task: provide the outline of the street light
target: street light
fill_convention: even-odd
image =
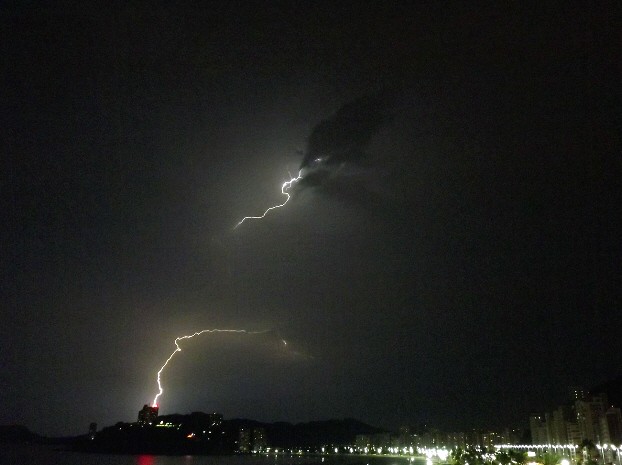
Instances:
[[[607,447],[607,444],[602,444],[604,445],[598,444],[595,446],[600,450],[601,454],[602,460],[603,465],[605,464],[605,459],[604,452]]]
[[[616,455],[617,453],[618,463],[620,465],[622,465],[620,459],[620,448],[616,447],[615,445],[611,444],[610,447],[614,452]]]

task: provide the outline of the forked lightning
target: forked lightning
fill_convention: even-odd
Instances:
[[[252,334],[260,334],[268,331],[252,331],[232,329],[206,329],[194,333],[190,335],[186,335],[176,338],[174,342],[176,348],[170,355],[157,373],[158,392],[153,401],[152,406],[157,407],[158,398],[164,393],[161,381],[161,374],[171,360],[172,360],[176,353],[181,351],[179,344],[180,340],[189,339],[205,333],[238,333],[251,335]],[[246,219],[262,219],[272,210],[285,206],[292,196],[288,192],[292,185],[302,179],[302,169],[295,178],[290,176],[291,179],[283,183],[281,189],[281,193],[286,196],[285,201],[281,204],[270,207],[260,216],[249,216],[245,217],[234,226],[234,229],[238,228]],[[282,339],[282,343],[286,346],[287,342]]]
[[[176,353],[182,351],[179,345],[179,341],[186,339],[190,339],[205,333],[237,333],[251,335],[264,333],[269,331],[252,331],[233,329],[206,329],[194,333],[190,335],[186,335],[178,337],[174,341],[176,348],[170,355],[157,373],[157,382],[159,391],[154,398],[152,406],[157,407],[158,398],[162,395],[163,391],[161,380],[161,375],[164,369],[174,356]]]
[[[270,211],[285,206],[292,196],[287,192],[291,187],[292,185],[302,179],[302,170],[300,170],[297,176],[292,178],[288,181],[284,182],[281,189],[281,193],[286,196],[285,201],[281,204],[270,207],[260,216],[249,216],[245,217],[236,224],[233,229],[237,229],[245,220],[250,219],[261,219],[265,217]]]

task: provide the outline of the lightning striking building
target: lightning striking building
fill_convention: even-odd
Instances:
[[[157,419],[158,415],[159,408],[156,406],[150,406],[146,403],[138,413],[138,423],[141,425],[151,425],[155,423]]]

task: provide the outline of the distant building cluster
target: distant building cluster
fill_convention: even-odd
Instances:
[[[383,433],[368,435],[356,435],[356,448],[360,451],[377,451],[381,449],[415,450],[419,449],[442,448],[452,449],[457,447],[464,448],[471,446],[476,447],[489,447],[500,444],[519,444],[521,435],[521,430],[506,429],[501,432],[473,430],[466,432],[445,432],[435,429],[431,429],[424,432],[416,432],[409,427],[402,426],[397,434]]]
[[[535,451],[559,453],[572,460],[577,460],[578,454],[596,454],[604,464],[618,458],[618,465],[622,464],[622,410],[609,402],[607,394],[592,394],[578,387],[570,387],[567,402],[553,410],[542,414],[532,414],[529,419],[531,442],[522,439],[522,430],[506,428],[502,431],[473,430],[465,432],[446,432],[426,427],[412,428],[404,425],[397,433],[382,432],[352,435],[344,442],[344,438],[318,443],[323,429],[299,429],[292,437],[293,425],[289,430],[277,432],[270,429],[271,425],[248,421],[225,423],[221,414],[197,412],[186,415],[177,414],[158,416],[158,407],[145,404],[138,414],[137,422],[126,424],[119,422],[113,427],[105,428],[100,435],[94,422],[89,427],[88,438],[96,443],[99,436],[103,445],[107,439],[113,446],[117,433],[133,436],[139,442],[150,435],[164,433],[170,436],[170,444],[162,445],[177,450],[180,446],[172,439],[182,437],[187,451],[192,446],[194,450],[217,452],[294,454],[317,453],[325,454],[424,455],[428,456],[435,455],[445,461],[449,450],[525,450],[534,455]],[[267,430],[272,435],[273,447],[268,444]],[[374,428],[367,427],[358,431],[380,431]],[[325,438],[338,437],[334,431]],[[299,447],[292,440],[300,441]],[[590,447],[593,452],[586,452]]]
[[[532,439],[532,444],[572,444],[579,445],[586,440],[599,445],[612,444],[619,446],[622,442],[622,417],[620,408],[610,404],[606,394],[589,394],[583,389],[579,387],[570,387],[569,392],[569,401],[551,412],[543,414],[532,414],[529,421]]]
[[[240,427],[238,437],[236,452],[245,454],[248,453],[260,453],[266,451],[268,446],[268,442],[266,432],[264,428],[258,427],[251,428],[247,427]]]

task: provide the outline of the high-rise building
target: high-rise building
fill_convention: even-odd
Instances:
[[[458,447],[463,448],[467,447],[466,446],[465,432],[456,432],[452,433],[448,433],[446,446],[452,448],[452,449]]]
[[[568,443],[568,438],[567,423],[574,420],[574,416],[572,408],[566,405],[564,405],[559,407],[551,413],[546,415],[547,429],[548,436],[547,441],[550,444],[564,444]]]
[[[577,445],[587,440],[595,444],[602,444],[604,451],[609,450],[603,445],[622,443],[622,415],[619,408],[609,405],[607,393],[592,394],[579,387],[568,387],[569,393],[574,401],[561,406],[545,415],[533,414],[529,419],[533,445],[550,444],[572,444]],[[610,456],[603,458],[609,460]]]
[[[622,443],[622,416],[620,408],[610,407],[600,419],[600,426],[602,437],[602,442],[606,444],[618,444]]]
[[[482,446],[482,435],[480,431],[476,430],[472,430],[467,432],[466,431],[465,440],[467,446],[480,447]]]
[[[600,418],[604,415],[607,398],[606,394],[592,395],[590,399],[580,400],[575,402],[576,417],[582,439],[586,439],[596,443],[602,443],[602,435],[600,427]]]
[[[159,410],[157,406],[150,406],[146,403],[138,413],[138,423],[142,425],[150,425],[155,423],[157,419],[158,415],[158,410]]]
[[[581,432],[579,427],[576,421],[566,421],[567,442],[569,444],[579,445],[582,441]]]
[[[268,445],[267,437],[265,429],[260,427],[251,428],[247,427],[240,427],[238,431],[238,437],[236,451],[239,453],[251,453],[249,452],[259,453],[265,451]]]
[[[586,392],[584,388],[580,386],[569,386],[568,389],[569,398],[572,403],[573,403],[579,400],[584,400],[586,396]]]
[[[545,420],[542,415],[536,414],[532,414],[529,419],[530,428],[532,440],[532,444],[536,445],[541,444],[548,444],[548,434],[547,425]]]
[[[256,427],[258,428],[253,428],[252,433],[252,448],[253,452],[263,452],[267,448],[268,444],[266,432],[264,428]]]
[[[239,453],[251,453],[251,442],[252,438],[250,428],[240,427],[239,430],[237,445],[236,451]]]
[[[499,444],[502,443],[501,439],[499,434],[495,432],[483,432],[481,435],[481,445],[488,448],[488,447],[492,448],[495,444]]]

